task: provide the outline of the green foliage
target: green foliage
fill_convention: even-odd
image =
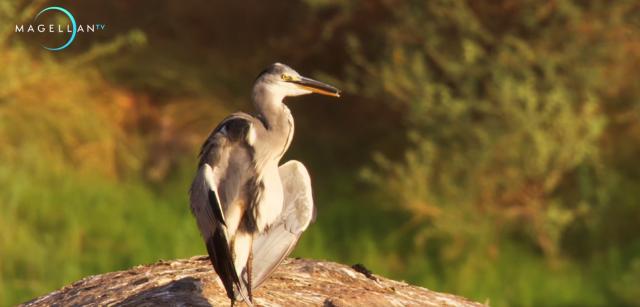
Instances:
[[[303,161],[311,171],[319,217],[302,239],[294,255],[364,264],[376,273],[487,302],[494,306],[638,305],[640,289],[640,229],[636,219],[640,216],[640,163],[640,88],[635,77],[640,70],[639,17],[635,1],[404,1],[309,0],[293,3],[257,2],[252,5],[225,3],[176,4],[169,1],[129,3],[69,4],[79,17],[107,22],[110,30],[106,42],[95,44],[85,37],[63,54],[46,53],[26,37],[12,34],[12,23],[28,21],[46,1],[0,1],[0,213],[0,305],[15,304],[53,290],[82,277],[154,261],[205,253],[187,205],[187,190],[198,145],[217,121],[234,109],[248,110],[248,88],[258,68],[278,60],[337,84],[346,91],[341,104],[290,101],[296,120],[296,138],[287,157]],[[139,21],[142,7],[148,15],[149,23]]]
[[[0,182],[4,188],[1,197],[3,214],[0,218],[0,256],[3,260],[3,265],[0,269],[0,301],[3,305],[14,304],[50,291],[86,275],[127,268],[140,264],[200,254],[199,237],[190,217],[190,212],[163,194],[155,195],[139,182],[131,181],[116,183],[99,178],[78,177],[73,175],[36,177],[32,174],[3,168]],[[173,190],[176,194],[185,195],[180,186]]]
[[[124,46],[144,42],[144,35],[134,31],[106,44],[98,45],[68,62],[61,63],[48,56],[34,57],[20,40],[8,45],[9,33],[3,35],[0,44],[8,44],[0,50],[3,68],[0,72],[0,165],[0,260],[0,305],[11,305],[26,300],[84,276],[152,261],[162,257],[186,256],[197,252],[193,245],[180,243],[186,238],[198,239],[189,218],[188,213],[175,207],[135,179],[119,181],[115,179],[140,168],[142,142],[125,129],[130,121],[126,109],[132,99],[120,91],[112,89],[95,69],[81,66],[96,58],[116,52]],[[2,9],[2,17],[18,15],[18,19],[2,18],[2,26],[24,17],[34,6],[29,6],[22,11],[6,4]]]
[[[393,194],[402,197],[398,203],[425,220],[433,219],[447,225],[459,225],[438,216],[438,209],[454,208],[452,213],[458,213],[457,206],[465,202],[471,216],[484,215],[482,219],[497,217],[525,224],[536,242],[547,254],[555,254],[563,230],[585,208],[577,205],[564,203],[556,195],[562,195],[561,186],[579,166],[596,169],[599,162],[598,142],[604,127],[605,117],[600,110],[601,99],[594,84],[599,84],[603,79],[596,57],[584,54],[585,44],[580,41],[565,41],[562,47],[544,45],[528,37],[546,37],[563,29],[574,29],[582,19],[566,1],[552,19],[567,20],[556,26],[543,27],[515,24],[513,30],[498,35],[483,27],[482,15],[463,3],[435,2],[418,6],[426,17],[421,19],[406,18],[418,9],[410,5],[397,12],[399,22],[382,34],[389,44],[385,53],[388,57],[371,64],[363,64],[372,78],[381,78],[379,93],[385,94],[389,102],[408,109],[407,119],[410,123],[413,148],[408,151],[405,163],[396,164],[380,159],[385,175],[373,179]],[[589,58],[591,64],[586,73],[592,79],[582,83],[586,69],[576,64]],[[577,195],[573,203],[588,201],[589,195]],[[468,224],[463,216],[458,216],[460,224]],[[393,185],[387,185],[387,176],[392,176]],[[518,33],[519,29],[530,34],[524,37]],[[542,21],[535,20],[528,23],[538,24]],[[374,84],[365,78],[364,84]]]
[[[613,9],[604,11],[598,1],[585,6],[568,0],[540,6],[538,1],[523,1],[499,12],[490,4],[445,1],[406,2],[393,7],[391,20],[363,34],[354,33],[349,40],[354,63],[350,87],[384,100],[403,111],[411,143],[402,162],[377,155],[377,169],[366,169],[364,177],[378,187],[391,207],[406,209],[416,227],[415,242],[416,252],[437,253],[434,265],[454,268],[457,274],[427,283],[440,284],[457,293],[473,293],[481,282],[486,289],[475,293],[498,298],[500,294],[491,292],[505,282],[518,286],[519,279],[532,284],[541,276],[545,285],[554,285],[554,274],[544,277],[525,270],[516,273],[514,278],[499,279],[493,285],[474,278],[487,274],[500,275],[500,266],[516,259],[530,258],[532,263],[518,265],[527,269],[542,265],[533,256],[540,250],[552,269],[556,267],[565,274],[576,269],[557,264],[570,254],[585,262],[600,253],[598,248],[584,249],[571,242],[577,234],[570,229],[580,228],[583,233],[599,232],[597,224],[611,221],[606,212],[620,206],[635,217],[640,212],[635,197],[618,198],[620,190],[609,182],[631,168],[637,169],[637,162],[630,161],[620,170],[613,162],[618,158],[603,148],[607,139],[618,132],[606,126],[617,116],[607,106],[624,97],[639,97],[638,86],[620,87],[615,95],[606,92],[613,81],[609,71],[623,68],[617,58],[620,53],[629,53],[627,40],[618,41],[609,33],[638,30],[629,21],[637,11],[628,3],[620,3]],[[495,300],[498,305],[541,305],[546,301],[545,292],[553,290],[543,288],[514,290],[518,295]],[[604,304],[603,296],[586,297],[581,290],[553,295],[559,305],[574,302]],[[530,251],[503,260],[504,251],[517,243]],[[595,246],[627,244],[628,240],[615,242],[603,237]],[[484,267],[472,265],[482,255],[494,256]],[[633,285],[618,299],[631,304],[628,293],[640,290]],[[636,111],[632,123],[637,126],[639,118]],[[610,287],[618,282],[613,279],[606,282]],[[625,177],[636,185],[639,179]],[[628,54],[638,59],[637,50]],[[617,234],[627,229],[610,229]],[[386,43],[380,51],[379,41]]]

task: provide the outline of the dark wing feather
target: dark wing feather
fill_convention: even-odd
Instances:
[[[211,262],[214,267],[214,269],[220,278],[225,288],[228,297],[231,299],[235,298],[234,291],[234,286],[239,287],[240,283],[234,264],[229,247],[226,240],[224,232],[218,229],[206,242],[206,246]]]
[[[235,113],[224,120],[215,128],[204,143],[201,149],[197,173],[190,190],[190,205],[207,248],[213,267],[220,278],[230,299],[235,299],[234,289],[242,289],[229,246],[226,231],[226,221],[224,213],[227,207],[239,193],[243,181],[251,175],[249,171],[253,161],[251,147],[246,144],[246,137],[251,127],[253,119],[250,115],[242,113]]]
[[[222,224],[222,225],[227,226],[222,212],[221,211],[221,206],[218,200],[218,197],[215,191],[209,189],[208,194],[208,198],[209,204],[213,212],[216,221],[217,221]]]

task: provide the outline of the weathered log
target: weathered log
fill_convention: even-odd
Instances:
[[[423,288],[392,280],[372,274],[361,265],[351,267],[335,263],[314,260],[296,259],[287,259],[262,286],[254,291],[254,303],[258,306],[483,306],[458,296],[436,292]],[[88,305],[103,306],[107,305],[126,306],[229,306],[229,301],[207,257],[194,257],[190,259],[170,261],[161,261],[155,264],[138,266],[128,270],[87,277],[63,288],[23,304],[23,306],[69,306]]]

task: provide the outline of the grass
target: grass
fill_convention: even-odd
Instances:
[[[3,260],[0,269],[0,304],[7,305],[18,303],[53,290],[84,276],[122,269],[163,259],[179,258],[204,253],[199,237],[186,203],[186,188],[181,191],[183,202],[173,202],[145,186],[139,181],[115,182],[98,178],[77,178],[72,175],[46,178],[33,178],[19,172],[9,173],[5,171],[0,177],[0,181],[4,187],[0,195],[2,215],[0,219],[0,256]]]
[[[70,172],[66,175],[41,174],[37,176],[6,166],[0,166],[0,209],[4,213],[0,217],[0,305],[13,305],[57,289],[85,276],[123,269],[161,259],[185,258],[205,252],[187,204],[187,189],[190,173],[189,166],[162,185],[150,185],[139,179],[119,181],[110,179],[79,177]],[[622,262],[614,254],[606,261],[582,264],[569,261],[551,264],[531,250],[514,242],[506,242],[493,257],[480,250],[454,261],[444,261],[435,256],[431,247],[417,248],[411,245],[411,233],[399,235],[397,229],[408,217],[400,213],[379,209],[379,205],[366,197],[357,197],[353,189],[334,181],[331,185],[315,187],[319,218],[303,236],[293,256],[331,260],[347,264],[362,263],[378,274],[411,282],[434,290],[454,293],[496,306],[570,306],[631,305],[632,301],[624,300],[624,296],[633,298],[635,287],[623,282],[637,278],[634,274],[621,275],[628,269],[609,265]]]

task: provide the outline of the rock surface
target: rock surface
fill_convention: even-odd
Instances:
[[[458,296],[431,291],[427,289],[388,279],[372,274],[359,264],[351,267],[335,263],[313,260],[287,259],[262,286],[254,291],[254,305],[262,306],[484,306]],[[25,303],[23,306],[76,306],[81,305],[114,306],[229,306],[229,301],[207,257],[194,257],[190,259],[170,261],[162,261],[154,264],[138,266],[128,270],[87,277],[59,290]],[[241,303],[235,306],[246,305]]]

